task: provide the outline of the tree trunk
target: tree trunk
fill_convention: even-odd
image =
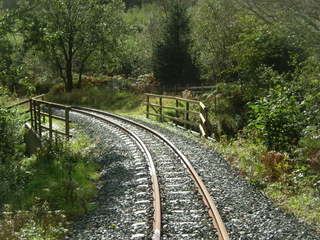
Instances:
[[[67,63],[66,64],[66,81],[65,86],[66,92],[71,92],[73,88],[73,81],[72,64],[72,59],[68,59]]]

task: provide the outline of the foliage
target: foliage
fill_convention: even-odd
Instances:
[[[19,117],[13,110],[9,110],[5,108],[2,102],[4,98],[9,99],[3,95],[5,95],[5,90],[1,89],[0,96],[0,160],[0,204],[7,200],[10,192],[14,192],[18,190],[25,182],[26,178],[23,173],[19,166],[22,157],[24,152],[23,136],[21,131],[22,123]]]
[[[161,37],[154,42],[153,57],[153,69],[155,77],[159,80],[162,85],[167,86],[171,86],[175,84],[185,85],[189,83],[196,83],[199,79],[197,66],[195,64],[194,60],[190,54],[189,50],[191,43],[189,33],[189,18],[187,14],[187,9],[185,5],[179,1],[176,0],[171,2],[165,19],[163,19],[163,28],[161,32]]]
[[[62,103],[70,105],[78,105],[90,107],[112,111],[118,110],[119,111],[131,111],[135,109],[141,105],[142,101],[142,96],[137,95],[133,92],[123,91],[113,88],[94,86],[87,86],[82,89],[75,89],[72,93],[68,93],[60,92],[57,95],[57,91],[54,91],[55,88],[52,89],[46,97],[51,101]]]
[[[318,171],[320,170],[320,133],[318,127],[314,126],[308,126],[304,131],[304,137],[300,139],[299,144],[298,152],[302,153],[300,156],[304,161],[310,165],[313,170],[314,168],[317,172]]]
[[[25,46],[37,50],[43,54],[43,60],[47,62],[59,75],[64,82],[67,91],[73,90],[73,71],[79,72],[79,80],[78,85],[81,86],[81,76],[91,58],[99,51],[104,55],[110,54],[117,45],[121,37],[124,27],[122,19],[123,4],[118,0],[109,1],[107,4],[97,0],[65,0],[61,1],[55,0],[42,0],[38,1],[30,0],[25,0],[20,4],[19,17],[19,30],[23,34]]]
[[[48,203],[39,199],[35,199],[32,209],[29,211],[14,211],[9,205],[5,205],[3,213],[3,218],[0,222],[0,238],[8,240],[28,239],[47,240],[53,240],[60,239],[64,237],[68,230],[67,229],[69,223],[66,221],[66,217],[62,211],[50,211]]]
[[[270,68],[280,74],[293,71],[295,66],[290,63],[294,58],[296,62],[303,60],[303,52],[297,40],[294,35],[290,35],[282,25],[278,24],[269,25],[259,21],[259,20],[256,16],[241,16],[238,21],[240,22],[237,24],[241,27],[239,31],[237,42],[231,46],[231,58],[236,62],[236,66],[231,71],[236,72],[238,75],[242,84],[253,84],[256,86],[265,88],[270,86],[268,81],[264,82],[257,82],[260,72],[259,70],[262,66]]]
[[[35,196],[44,201],[48,202],[50,209],[59,210],[64,210],[67,215],[80,215],[91,208],[90,202],[95,195],[95,181],[98,177],[97,170],[97,166],[92,160],[90,156],[90,151],[87,138],[81,137],[70,145],[62,142],[54,143],[48,142],[43,145],[35,155],[22,161],[22,167],[25,172],[30,177],[19,193],[19,199],[15,194],[11,194],[10,202],[15,209],[31,209]]]
[[[203,77],[209,80],[217,82],[225,81],[228,76],[225,75],[226,70],[232,68],[233,64],[231,57],[230,47],[237,41],[238,29],[242,27],[236,24],[239,13],[232,1],[226,0],[202,0],[197,3],[192,12],[193,14],[191,29],[192,29],[191,35],[194,43],[193,54],[197,55],[202,72]]]
[[[216,85],[215,90],[209,93],[204,95],[204,102],[208,108],[209,115],[209,119],[212,125],[212,131],[215,137],[219,140],[222,135],[233,136],[245,125],[246,113],[246,97],[243,91],[239,85],[233,84],[220,83]]]
[[[297,144],[301,136],[302,130],[304,126],[303,117],[301,110],[301,105],[294,92],[286,87],[279,87],[271,89],[269,94],[256,102],[249,105],[252,111],[251,121],[249,125],[250,129],[256,133],[258,138],[267,146],[269,150],[284,151],[290,151],[293,146]]]

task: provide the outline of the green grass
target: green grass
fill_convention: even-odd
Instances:
[[[119,113],[123,113],[136,114],[141,112],[143,108],[142,109],[143,96],[138,94],[128,92],[120,91],[116,91],[109,88],[103,87],[94,87],[86,87],[82,89],[74,89],[71,93],[61,92],[58,94],[55,92],[51,92],[46,96],[48,100],[59,103],[69,105],[73,105],[82,106],[100,109],[113,112]]]
[[[58,145],[52,144],[45,145],[37,154],[29,158],[23,160],[22,165],[30,176],[27,182],[19,192],[19,199],[15,193],[11,199],[11,205],[16,209],[22,209],[26,210],[31,208],[35,197],[37,197],[49,203],[51,209],[59,209],[64,211],[69,215],[80,215],[90,209],[90,201],[95,195],[95,181],[99,176],[97,172],[98,167],[89,157],[90,152],[84,147],[88,144],[83,136],[69,145],[58,143]],[[72,184],[74,191],[73,201],[67,196],[68,184]],[[72,162],[72,180],[69,182],[67,170],[69,166],[69,162]]]
[[[10,192],[6,203],[7,205],[5,213],[0,220],[0,239],[16,240],[20,237],[24,237],[24,239],[54,240],[61,239],[67,231],[70,226],[69,221],[91,210],[95,207],[94,200],[96,193],[96,182],[100,176],[98,172],[100,167],[93,160],[91,150],[93,146],[85,135],[79,135],[76,139],[69,143],[44,143],[42,147],[35,155],[21,160],[20,164],[23,184],[17,187],[16,191]]]

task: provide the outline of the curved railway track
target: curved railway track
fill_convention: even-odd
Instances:
[[[228,240],[229,238],[227,231],[212,198],[203,182],[184,154],[167,139],[159,133],[145,126],[120,116],[106,112],[87,108],[76,107],[72,107],[73,112],[95,118],[113,126],[128,134],[135,142],[147,161],[152,182],[153,202],[153,228],[152,239],[211,239]],[[135,235],[139,238],[139,233]]]

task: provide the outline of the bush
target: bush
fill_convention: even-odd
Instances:
[[[10,240],[27,239],[48,240],[52,240],[61,239],[64,237],[68,230],[67,231],[68,222],[66,221],[66,217],[62,211],[50,211],[49,208],[48,203],[44,201],[40,201],[39,199],[35,199],[34,206],[31,211],[14,211],[8,204],[4,208],[3,215],[3,219],[0,220],[0,239]]]
[[[309,127],[304,130],[305,135],[299,142],[299,147],[298,151],[300,151],[305,162],[310,165],[312,169],[314,169],[318,171],[320,170],[320,131],[317,127],[313,126],[314,127]]]
[[[256,137],[264,143],[269,150],[282,151],[291,151],[293,146],[297,145],[302,133],[305,124],[300,103],[297,99],[295,94],[288,88],[280,86],[270,90],[270,93],[253,104],[249,104],[251,111],[251,119],[249,125],[249,129],[257,134]]]
[[[215,91],[205,95],[204,103],[208,107],[209,115],[209,119],[212,125],[212,131],[218,140],[222,135],[233,136],[243,127],[246,121],[246,111],[245,96],[240,86],[236,84],[228,83],[221,83],[216,85]]]
[[[9,110],[4,107],[2,101],[8,100],[4,89],[0,93],[0,160],[0,205],[7,200],[10,193],[13,192],[17,192],[19,188],[21,188],[26,180],[22,170],[21,171],[20,165],[24,152],[25,148],[23,142],[22,126],[22,122],[19,120],[19,116],[13,110]]]

